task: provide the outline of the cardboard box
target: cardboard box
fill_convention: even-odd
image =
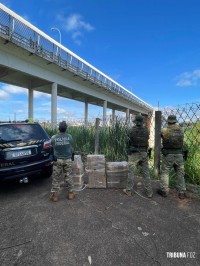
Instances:
[[[72,175],[73,185],[74,190],[81,190],[84,184],[84,182],[83,178],[84,174],[80,174],[82,175]]]
[[[128,175],[128,163],[126,162],[109,162],[107,163],[106,164],[106,169],[107,183],[107,187],[110,188],[126,188],[126,186]]]
[[[90,170],[95,170],[104,168],[105,170],[105,156],[103,155],[87,155],[87,169]]]
[[[106,177],[105,168],[101,168],[103,169],[93,170],[89,170],[87,169],[86,171],[88,179],[88,187],[91,188],[106,188]]]

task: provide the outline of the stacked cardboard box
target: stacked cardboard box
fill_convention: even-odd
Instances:
[[[88,187],[91,188],[106,188],[106,182],[105,163],[105,156],[103,155],[87,155],[87,166],[86,171],[88,179]]]
[[[128,176],[128,163],[126,162],[107,162],[106,165],[107,186],[109,188],[126,188],[126,184]]]
[[[72,176],[74,185],[74,189],[80,189],[83,187],[84,179],[83,181],[84,172],[84,168],[83,163],[81,157],[81,155],[75,155],[74,157],[74,161],[72,163]]]

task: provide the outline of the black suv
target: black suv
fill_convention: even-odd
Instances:
[[[17,122],[15,123],[0,123],[0,181],[4,181],[14,179],[18,180],[22,183],[28,182],[28,177],[34,177],[40,175],[43,177],[50,177],[52,173],[53,167],[53,150],[50,139],[45,131],[40,124],[36,123]]]

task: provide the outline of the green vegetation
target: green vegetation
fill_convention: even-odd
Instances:
[[[193,184],[197,184],[200,185],[200,123],[198,122],[199,123],[195,123],[185,130],[185,149],[189,150],[188,151],[188,158],[185,164],[186,181]]]
[[[87,128],[84,126],[69,126],[68,131],[68,133],[72,135],[73,137],[73,146],[75,151],[77,152],[81,152],[89,154],[90,153],[94,153],[95,134],[95,126],[91,126]]]
[[[118,161],[127,161],[128,156],[127,153],[127,132],[128,128],[123,119],[117,118],[113,124],[105,127],[100,127],[99,136],[99,154],[104,154],[107,162]],[[196,123],[189,126],[190,127],[185,127],[185,147],[188,151],[188,158],[185,162],[185,172],[186,182],[194,184],[200,185],[200,131],[200,123]],[[94,125],[87,128],[83,126],[68,126],[68,132],[73,136],[74,144],[74,148],[77,153],[94,154],[95,148],[95,125]],[[58,129],[52,129],[50,126],[44,125],[45,130],[46,130],[50,137],[58,132]],[[154,157],[154,153],[152,150],[152,155],[149,161],[150,171],[152,177],[153,175]],[[172,170],[170,174],[170,185],[174,187],[176,182],[174,171]]]
[[[127,133],[127,127],[124,121],[120,118],[116,118],[115,123],[109,126],[99,128],[99,154],[104,154],[107,161],[127,161],[127,136],[126,131]],[[89,127],[81,126],[68,126],[68,133],[73,136],[74,148],[76,152],[90,153],[94,153],[95,149],[95,125]],[[58,132],[58,129],[53,129],[48,125],[43,125],[45,129],[50,137]]]
[[[197,123],[190,123],[189,125],[185,124],[184,127],[185,128],[184,133],[184,150],[188,150],[188,157],[184,164],[185,168],[185,179],[187,183],[196,184],[196,185],[200,185],[200,124],[199,122]],[[176,176],[174,171],[173,169],[170,173],[170,186],[174,187],[176,183]]]
[[[193,146],[189,147],[189,150],[188,159],[185,164],[185,167],[186,181],[190,182],[188,183],[196,184],[200,185],[200,146],[198,145]]]
[[[99,149],[99,153],[104,154],[106,158],[107,161],[113,161],[111,162],[118,161],[127,161],[128,157],[127,152],[127,140],[128,142],[127,135],[127,126],[123,120],[119,118],[116,118],[115,122],[110,126],[105,127],[100,129],[99,143],[100,147]]]

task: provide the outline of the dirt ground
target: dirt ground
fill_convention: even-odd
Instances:
[[[125,196],[121,189],[86,189],[76,194],[76,198],[71,201],[67,200],[65,188],[61,189],[58,203],[50,203],[49,196],[51,179],[36,179],[26,184],[8,184],[0,186],[0,266],[20,265],[43,266],[86,266],[90,265],[103,266],[136,266],[161,265],[165,266],[172,265],[188,265],[195,266],[200,265],[200,200],[190,197],[181,201],[177,196],[176,191],[171,190],[169,197],[163,198],[155,193],[153,199],[147,199],[143,193],[142,186],[138,186],[136,194],[132,197]],[[157,180],[153,182],[154,192],[158,186]],[[176,258],[182,254],[183,258]]]

